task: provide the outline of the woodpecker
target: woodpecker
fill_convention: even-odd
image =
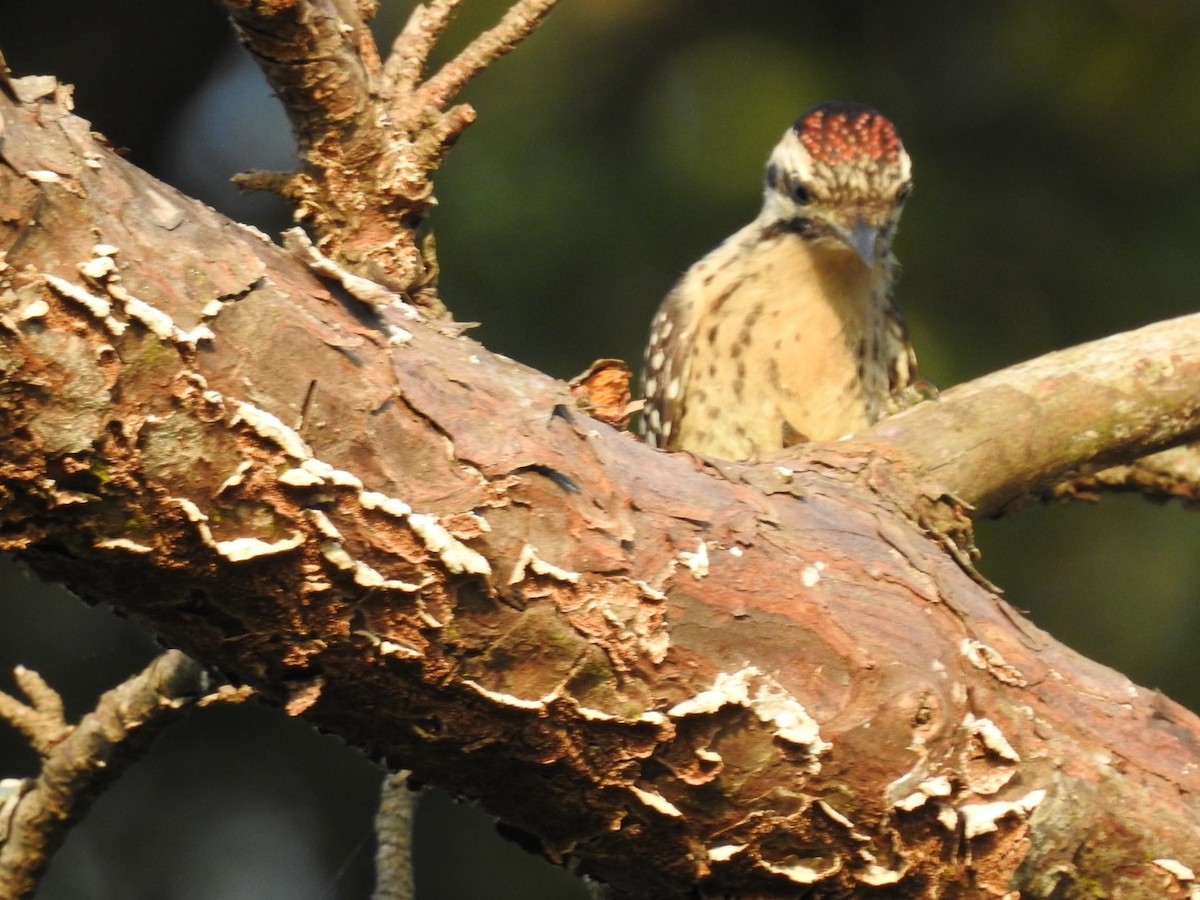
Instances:
[[[890,120],[868,106],[838,101],[822,103],[803,114],[785,133],[766,165],[763,207],[758,217],[690,268],[668,294],[653,321],[644,364],[644,425],[647,441],[666,450],[684,449],[727,460],[747,459],[804,441],[834,439],[857,432],[920,397],[915,355],[892,295],[898,268],[890,249],[901,212],[911,189],[911,163]]]

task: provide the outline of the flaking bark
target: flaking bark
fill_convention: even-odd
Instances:
[[[557,0],[517,0],[495,27],[481,34],[435,72],[426,73],[430,55],[460,0],[437,0],[417,6],[383,62],[368,26],[378,4],[333,0],[222,0],[239,38],[272,84],[293,126],[303,167],[294,173],[249,172],[234,179],[244,188],[274,191],[294,202],[300,220],[310,224],[320,250],[357,274],[370,277],[406,297],[430,315],[446,313],[436,293],[437,264],[431,239],[418,240],[418,229],[434,204],[432,176],[450,147],[476,118],[472,106],[452,101],[470,80],[529,36],[554,7]]]
[[[937,484],[887,442],[815,445],[779,464],[721,464],[659,453],[577,411],[567,386],[395,312],[390,340],[339,293],[258,235],[229,222],[112,156],[67,109],[66,92],[44,83],[0,104],[0,247],[6,254],[0,285],[0,545],[87,600],[113,603],[176,647],[394,766],[481,802],[532,849],[635,896],[840,894],[886,885],[892,896],[1077,896],[1085,884],[1116,896],[1186,896],[1200,838],[1200,723],[1190,712],[1057,644],[978,583],[965,563],[970,530],[948,484]],[[1003,423],[978,422],[981,443]]]

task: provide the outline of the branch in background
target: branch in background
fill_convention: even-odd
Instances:
[[[467,104],[450,105],[454,97],[477,74],[529,36],[551,10],[557,0],[518,0],[494,28],[479,36],[429,80],[421,82],[430,55],[459,1],[439,0],[417,6],[383,64],[366,23],[374,8],[305,0],[288,5],[265,0],[224,0],[241,40],[258,63],[283,104],[295,131],[304,168],[293,174],[250,172],[234,179],[244,188],[275,191],[296,203],[298,217],[313,228],[318,249],[358,275],[372,278],[437,316],[446,313],[436,294],[437,267],[431,242],[418,242],[417,231],[434,203],[432,177],[449,148],[476,117]]]
[[[19,688],[29,701],[29,705],[4,692],[0,692],[0,719],[6,720],[24,735],[34,749],[43,757],[50,755],[52,749],[71,733],[73,727],[65,721],[63,703],[60,695],[35,672],[19,665],[14,671],[14,678]]]
[[[1195,444],[1173,448],[1139,459],[1131,463],[1107,468],[1090,475],[1079,476],[1056,485],[1043,494],[1042,500],[1075,500],[1098,501],[1103,493],[1137,493],[1150,500],[1164,502],[1177,498],[1190,505],[1200,503],[1200,447]]]
[[[415,896],[412,854],[412,833],[417,793],[408,787],[409,771],[402,771],[386,773],[381,786],[381,796],[375,822],[377,846],[376,858],[376,885],[372,900],[412,900]]]
[[[0,717],[8,720],[28,738],[43,760],[40,776],[25,782],[4,807],[0,830],[0,897],[18,898],[30,895],[53,853],[104,786],[147,750],[153,739],[167,725],[175,721],[204,691],[208,680],[201,666],[178,651],[167,651],[142,672],[101,696],[94,709],[73,726],[64,719],[61,697],[34,672],[21,668],[16,671],[17,682],[30,701],[28,705],[0,692]]]
[[[937,402],[922,403],[879,424],[863,436],[890,444],[924,477],[974,507],[974,518],[1000,515],[1025,503],[1060,482],[1155,453],[1200,438],[1200,315],[1194,314],[1052,353],[947,390]],[[1132,488],[1142,477],[1130,472],[1123,480]]]

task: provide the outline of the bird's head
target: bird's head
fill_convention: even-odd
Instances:
[[[870,269],[887,255],[900,213],[911,187],[911,162],[890,120],[868,106],[832,100],[815,106],[792,124],[772,153],[766,169],[763,223],[769,227],[776,227],[853,251]]]

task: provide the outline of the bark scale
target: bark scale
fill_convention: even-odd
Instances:
[[[1111,896],[1187,896],[1200,840],[1200,722],[1186,710],[1053,642],[980,584],[962,562],[970,527],[953,504],[888,443],[815,444],[781,464],[721,464],[658,453],[578,411],[567,386],[393,308],[387,334],[367,311],[256,233],[226,220],[112,156],[72,115],[66,90],[45,81],[17,83],[0,104],[0,545],[87,600],[112,602],[179,649],[392,765],[480,801],[531,848],[636,897],[709,894],[834,896],[886,885],[893,896],[1077,896],[1097,888]]]

